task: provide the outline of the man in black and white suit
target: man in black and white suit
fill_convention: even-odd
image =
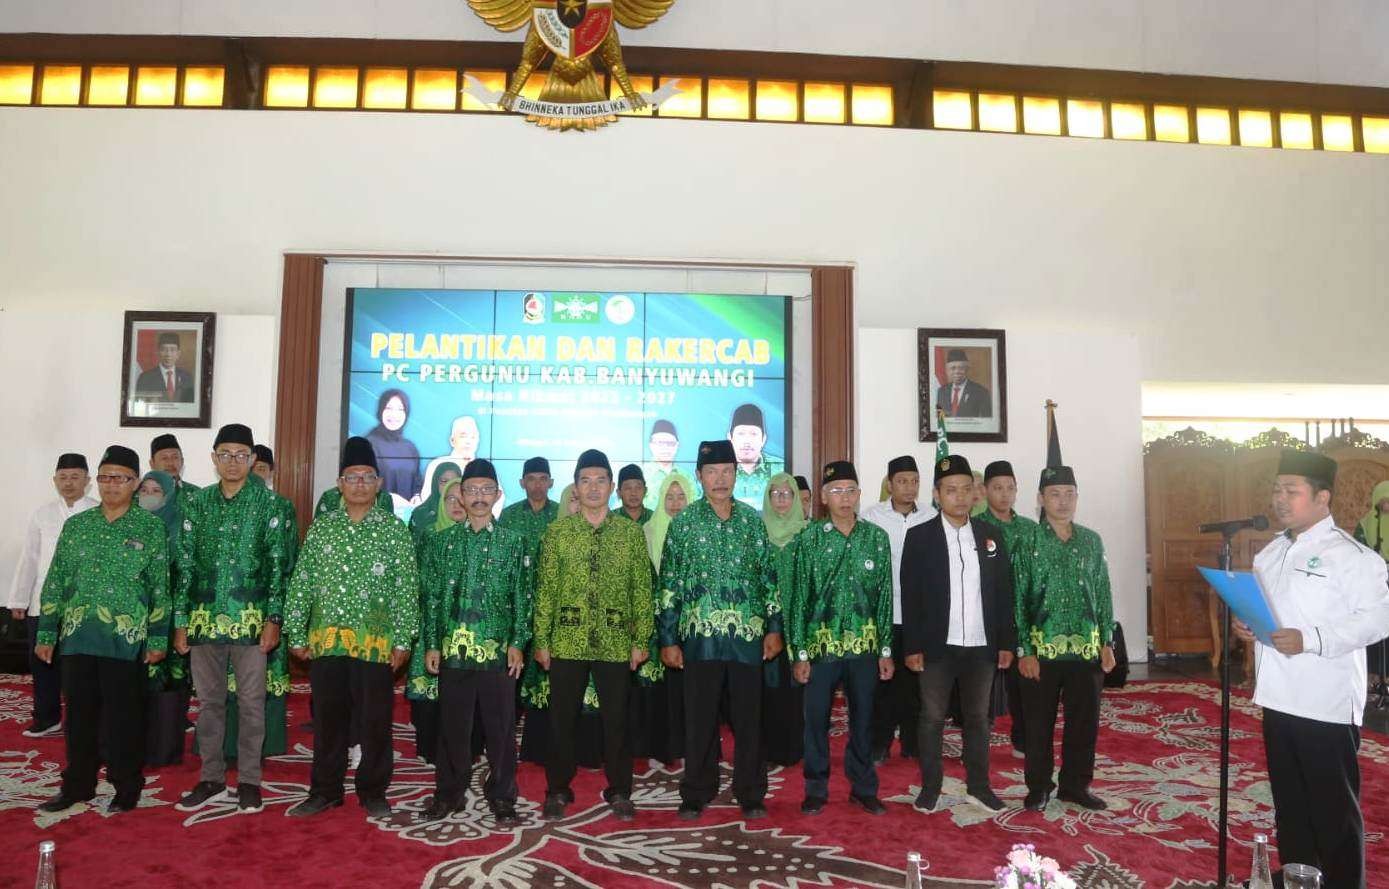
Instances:
[[[991,393],[986,387],[969,379],[969,360],[963,349],[950,349],[947,353],[945,366],[947,383],[937,389],[936,404],[949,417],[972,417],[983,418],[992,416]]]
[[[942,738],[953,686],[959,681],[967,786],[970,799],[993,813],[1006,807],[989,787],[989,700],[996,670],[1010,667],[1016,645],[1012,568],[1001,532],[989,524],[970,521],[974,479],[967,459],[954,454],[937,461],[933,476],[940,515],[907,531],[901,566],[901,585],[904,665],[919,676],[921,711],[918,736],[922,789],[914,805],[927,813],[935,809],[943,786]]]
[[[137,379],[135,389],[136,397],[145,400],[159,400],[169,402],[191,402],[195,400],[192,376],[185,370],[177,366],[181,350],[179,336],[173,332],[162,332],[158,338],[158,349],[159,363],[154,367],[141,373]]]

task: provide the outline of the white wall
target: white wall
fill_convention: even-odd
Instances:
[[[1147,615],[1139,355],[1138,340],[1133,334],[1102,332],[1077,333],[1069,327],[1018,324],[981,307],[977,327],[1007,327],[1008,411],[1008,443],[951,443],[950,452],[964,455],[978,471],[998,458],[1012,461],[1019,482],[1018,512],[1035,518],[1037,482],[1046,457],[1045,400],[1058,400],[1057,424],[1064,461],[1076,469],[1080,498],[1076,521],[1101,533],[1108,558],[1116,617],[1124,626],[1131,658],[1146,660]],[[936,443],[917,441],[917,338],[913,328],[863,328],[857,333],[860,362],[857,384],[858,413],[857,463],[866,498],[875,496],[889,460],[904,453],[914,455],[923,473],[923,499],[928,501]]]
[[[1389,5],[1375,0],[936,0],[679,0],[663,20],[645,30],[623,32],[623,41],[633,45],[778,51],[1076,67],[1345,84],[1389,85]],[[149,0],[115,3],[105,0],[0,0],[0,32],[340,37],[387,39],[478,40],[511,39],[490,29],[460,0]]]
[[[277,358],[276,317],[218,314],[214,358],[213,408],[210,429],[119,428],[120,382],[123,309],[161,309],[155,275],[151,277],[151,291],[143,300],[122,306],[92,304],[81,311],[53,312],[32,301],[18,308],[10,306],[11,292],[0,304],[0,378],[11,381],[0,396],[0,413],[10,421],[0,432],[0,445],[7,467],[7,509],[0,511],[0,596],[8,594],[20,541],[32,510],[55,494],[51,481],[57,456],[67,450],[86,454],[94,476],[102,450],[109,444],[125,444],[140,454],[142,472],[148,470],[149,442],[166,430],[177,435],[186,460],[185,478],[196,484],[207,484],[215,478],[209,455],[217,428],[228,422],[248,423],[259,440],[273,442],[273,389]],[[89,493],[96,497],[94,480]]]

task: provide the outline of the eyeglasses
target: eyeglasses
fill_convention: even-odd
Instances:
[[[225,452],[219,451],[214,453],[214,457],[218,462],[223,464],[232,463],[244,464],[249,462],[254,459],[254,452]]]
[[[374,485],[378,480],[378,476],[373,473],[366,474],[342,475],[339,480],[345,484],[359,486]]]
[[[842,487],[825,488],[825,492],[831,496],[850,496],[859,492],[860,489],[856,486],[846,486]]]
[[[135,481],[136,477],[132,475],[116,474],[98,474],[95,479],[101,484],[115,485],[122,484],[127,484]]]
[[[770,497],[774,499],[792,499],[794,495],[791,491],[783,490],[772,490],[770,493]]]
[[[486,496],[490,496],[496,493],[499,489],[495,486],[490,485],[486,486],[472,486],[459,488],[466,497]]]

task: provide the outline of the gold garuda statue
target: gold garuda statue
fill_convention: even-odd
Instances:
[[[475,13],[494,28],[508,33],[530,24],[519,65],[501,96],[479,92],[477,82],[469,84],[468,91],[484,101],[491,101],[508,110],[527,113],[527,120],[548,128],[560,130],[592,130],[615,120],[619,111],[644,109],[652,102],[633,88],[624,63],[616,25],[639,30],[659,20],[676,0],[466,0]],[[551,55],[555,56],[546,81],[536,101],[521,98],[522,90],[532,73]],[[604,93],[591,59],[597,53],[623,94],[620,99],[610,101]]]

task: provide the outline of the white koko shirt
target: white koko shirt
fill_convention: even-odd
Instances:
[[[987,645],[987,640],[984,624],[979,559],[971,522],[967,520],[961,528],[955,528],[946,518],[942,522],[946,540],[950,572],[950,607],[946,645],[972,647]]]
[[[904,545],[907,532],[912,528],[929,521],[937,513],[931,507],[918,504],[914,511],[906,515],[897,512],[889,499],[871,505],[861,511],[860,517],[885,530],[889,538],[892,566],[893,604],[893,624],[900,627],[902,621],[900,573]]]
[[[98,501],[86,495],[69,507],[59,496],[32,513],[21,549],[7,604],[8,608],[27,608],[29,616],[38,616],[40,612],[40,596],[62,527],[67,519],[78,513],[99,505]]]

